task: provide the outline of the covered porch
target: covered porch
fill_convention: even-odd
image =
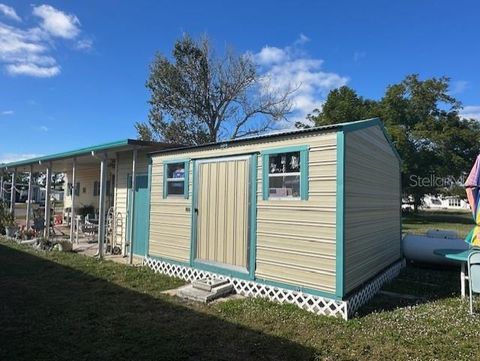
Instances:
[[[123,258],[132,263],[135,255],[142,257],[141,251],[142,247],[135,247],[135,199],[140,190],[136,183],[140,175],[148,180],[148,152],[174,146],[160,143],[127,139],[124,140],[61,153],[0,165],[0,189],[7,190],[0,193],[0,200],[7,204],[10,212],[17,224],[17,234],[27,232],[51,241],[69,241],[75,251],[97,256],[101,258],[107,255]],[[52,177],[60,173],[64,175],[64,200],[61,210],[52,206]],[[44,175],[45,199],[44,204],[33,203],[34,181],[40,174]],[[15,201],[18,177],[22,172],[28,180],[27,199],[24,204]],[[10,193],[5,187],[6,182],[10,183]],[[144,194],[148,186],[142,189]]]

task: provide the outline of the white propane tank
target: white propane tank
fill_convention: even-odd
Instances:
[[[458,238],[434,237],[430,237],[423,235],[417,235],[407,234],[402,241],[403,252],[406,259],[412,261],[424,263],[428,263],[448,265],[454,265],[459,263],[447,259],[441,256],[433,254],[435,249],[456,249],[467,250],[470,246],[462,239]]]

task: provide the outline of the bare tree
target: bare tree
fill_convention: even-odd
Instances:
[[[151,65],[149,78],[146,85],[151,92],[149,122],[135,124],[140,140],[160,140],[170,142],[192,144],[200,144],[258,134],[278,127],[281,120],[285,120],[291,108],[290,96],[295,90],[288,89],[280,93],[271,86],[269,79],[258,74],[253,57],[247,54],[238,56],[229,48],[222,57],[216,57],[211,47],[210,42],[206,36],[197,42],[187,35],[176,41],[173,51],[173,61],[158,53]]]

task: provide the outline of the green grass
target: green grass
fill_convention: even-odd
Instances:
[[[0,239],[0,360],[296,360],[462,360],[480,359],[480,316],[468,315],[468,302],[459,298],[458,269],[445,268],[407,267],[397,279],[384,287],[385,291],[418,296],[415,300],[380,294],[358,312],[357,317],[349,321],[314,315],[290,305],[281,305],[258,299],[233,300],[207,305],[190,303],[165,295],[161,291],[182,285],[183,281],[152,273],[149,269],[130,267],[106,261],[100,261],[75,254],[38,252]],[[438,219],[435,224],[445,224]]]
[[[416,215],[411,215],[403,217],[403,224],[402,229],[404,233],[422,234],[431,229],[446,230],[454,230],[463,238],[468,234],[474,225],[471,214],[470,212],[437,211],[436,211],[421,211]]]

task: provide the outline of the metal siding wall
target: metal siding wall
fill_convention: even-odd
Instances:
[[[376,126],[352,132],[346,134],[345,195],[345,291],[349,292],[401,257],[400,248],[401,237],[400,232],[400,197],[398,193],[400,188],[399,181],[399,162],[380,128]]]
[[[190,258],[190,234],[191,214],[185,210],[191,206],[191,199],[162,199],[163,175],[163,160],[192,158],[197,159],[210,157],[229,156],[258,152],[264,149],[307,144],[310,148],[309,155],[309,199],[305,201],[299,200],[286,201],[276,200],[262,200],[262,159],[258,156],[257,181],[257,253],[255,277],[272,281],[283,282],[300,287],[307,287],[327,292],[335,292],[336,182],[336,131],[322,133],[297,135],[231,145],[227,148],[208,148],[175,153],[153,155],[152,162],[152,183],[150,243],[150,255],[174,260],[188,262]],[[188,189],[192,192],[192,183]],[[176,219],[175,228],[172,219]],[[190,183],[193,177],[190,173]]]

